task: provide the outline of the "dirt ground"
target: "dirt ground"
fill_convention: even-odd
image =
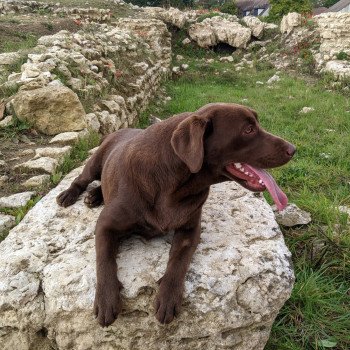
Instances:
[[[80,29],[79,25],[71,18],[56,18],[48,16],[40,16],[33,14],[29,15],[19,15],[15,16],[13,15],[0,17],[0,52],[16,51],[19,49],[25,49],[36,45],[36,42],[39,37],[46,35],[51,35],[63,30],[67,30],[73,33]]]

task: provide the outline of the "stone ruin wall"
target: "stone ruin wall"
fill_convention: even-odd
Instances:
[[[77,19],[81,19],[91,21],[109,21],[111,18],[111,9],[88,8],[66,7],[60,5],[60,3],[46,3],[34,1],[0,1],[0,15],[13,14],[23,14],[38,13],[42,12],[55,15],[67,15]]]
[[[148,105],[155,95],[163,79],[167,76],[171,59],[171,52],[170,35],[164,23],[157,20],[127,19],[121,19],[111,24],[90,23],[84,26],[83,30],[73,34],[67,31],[62,31],[56,34],[39,38],[37,45],[28,56],[27,62],[22,65],[21,72],[12,72],[3,86],[7,88],[19,89],[19,93],[31,90],[35,99],[35,89],[53,86],[59,86],[66,85],[85,100],[96,100],[86,118],[88,127],[104,134],[110,133],[122,127],[133,126],[138,116]],[[10,100],[7,105],[7,113],[12,114],[14,107]],[[8,57],[8,53],[2,54],[2,58]]]

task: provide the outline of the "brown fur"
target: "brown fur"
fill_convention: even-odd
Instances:
[[[81,175],[75,179],[69,188],[58,196],[57,200],[60,205],[66,207],[74,203],[90,182],[101,178],[101,186],[89,192],[85,202],[90,206],[100,205],[103,201],[105,205],[97,222],[95,234],[96,243],[97,283],[94,311],[99,323],[103,326],[108,326],[114,322],[121,310],[120,283],[117,277],[117,269],[115,257],[120,239],[132,233],[137,233],[149,238],[175,230],[166,271],[159,283],[159,291],[155,301],[156,318],[162,323],[170,323],[178,314],[181,306],[185,275],[192,257],[200,238],[200,221],[202,207],[208,196],[210,185],[229,180],[225,166],[233,162],[243,162],[261,168],[270,168],[282,165],[289,161],[295,152],[294,146],[283,140],[264,131],[258,124],[256,112],[240,105],[223,103],[206,105],[194,113],[183,113],[151,126],[144,130],[130,129],[123,129],[107,136],[97,151],[87,163]],[[236,180],[244,186],[244,181]]]

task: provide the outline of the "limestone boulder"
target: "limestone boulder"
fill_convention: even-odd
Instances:
[[[276,206],[275,205],[272,207],[274,211],[276,220],[279,224],[283,226],[290,227],[301,225],[306,225],[310,223],[312,221],[310,213],[307,212],[301,209],[291,202],[284,210],[280,211],[278,211]]]
[[[153,301],[158,288],[157,281],[165,271],[172,235],[145,241],[136,236],[123,242],[118,255],[119,277],[124,286],[122,291],[123,311],[114,324],[108,328],[100,328],[92,313],[95,285],[94,225],[102,208],[89,209],[84,206],[82,198],[69,209],[58,207],[55,198],[81,172],[81,168],[75,170],[54,189],[33,207],[20,224],[10,231],[9,235],[0,245],[0,348],[21,350],[38,349],[77,349],[81,350],[134,349],[205,349],[262,350],[269,336],[271,326],[279,310],[290,295],[294,279],[289,252],[269,206],[262,197],[246,191],[234,183],[225,183],[213,186],[203,212],[201,240],[187,274],[182,313],[169,325],[160,325],[154,316]]]
[[[53,174],[57,167],[59,163],[57,159],[49,157],[41,157],[37,158],[33,158],[23,163],[18,164],[14,166],[14,170],[20,173],[30,172],[33,173],[33,172],[40,173],[45,172],[43,173]]]
[[[3,65],[11,65],[17,63],[20,59],[21,57],[19,53],[17,52],[7,52],[5,53],[1,53],[0,56],[0,66]]]
[[[350,62],[348,61],[334,60],[332,60],[327,62],[324,68],[324,71],[327,72],[331,73],[335,76],[341,79],[344,78],[350,77]]]
[[[252,33],[253,36],[260,39],[263,35],[265,27],[265,23],[264,23],[254,16],[247,16],[243,17],[243,22],[251,29]]]
[[[281,33],[286,34],[290,34],[294,29],[295,28],[301,26],[302,22],[302,16],[300,13],[292,12],[290,13],[289,13],[283,17],[280,25],[280,29]]]
[[[182,11],[176,8],[171,7],[167,9],[159,7],[142,7],[143,11],[148,15],[154,18],[161,20],[178,28],[184,28],[187,23],[194,17],[197,15],[192,11]]]
[[[39,131],[48,135],[53,135],[64,132],[81,130],[86,127],[85,112],[83,107],[77,95],[70,89],[64,86],[47,86],[37,89],[20,91],[14,98],[12,104],[17,117],[21,120],[26,121],[31,124]]]
[[[16,225],[15,217],[10,215],[5,215],[7,214],[0,213],[0,235],[6,230],[10,229],[11,228]],[[1,240],[1,235],[0,238]]]
[[[28,192],[23,192],[14,194],[6,197],[1,197],[0,200],[0,208],[19,208],[26,205],[31,198],[35,195],[35,192],[26,191]]]
[[[227,19],[219,16],[214,16],[216,17],[208,18],[201,22],[193,24],[189,29],[189,35],[192,40],[196,41],[199,46],[205,48],[214,46],[221,42],[226,43],[235,48],[246,48],[251,38],[251,29],[243,26],[239,24],[235,17]]]

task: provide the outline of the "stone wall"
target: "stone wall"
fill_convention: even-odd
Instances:
[[[46,3],[34,1],[14,1],[0,1],[0,15],[13,14],[19,14],[42,13],[58,15],[65,15],[73,17],[73,18],[91,21],[96,21],[100,22],[109,21],[111,16],[111,12],[110,9],[88,8],[68,7],[64,7],[59,4],[61,3]]]
[[[341,52],[347,52],[350,56],[350,13],[324,13],[313,18],[317,24],[321,39],[320,53],[321,53],[326,61],[332,58],[335,58],[335,55]]]
[[[122,127],[132,126],[140,112],[146,107],[157,91],[162,80],[166,77],[170,66],[171,52],[170,35],[164,23],[157,20],[123,19],[111,25],[94,23],[85,25],[81,31],[73,34],[67,31],[62,31],[54,35],[41,37],[38,41],[38,46],[31,51],[36,52],[28,55],[28,61],[22,65],[21,72],[15,72],[8,77],[7,86],[19,87],[20,92],[26,89],[28,95],[36,99],[36,89],[65,85],[77,93],[82,102],[93,102],[91,106],[86,107],[88,115],[87,120],[89,127],[104,134],[112,132]],[[28,119],[20,114],[22,99],[12,100],[13,108],[20,119]],[[27,109],[27,116],[32,113]],[[38,130],[45,133],[44,128]],[[35,123],[34,119],[27,121]],[[35,110],[31,115],[35,116]]]

